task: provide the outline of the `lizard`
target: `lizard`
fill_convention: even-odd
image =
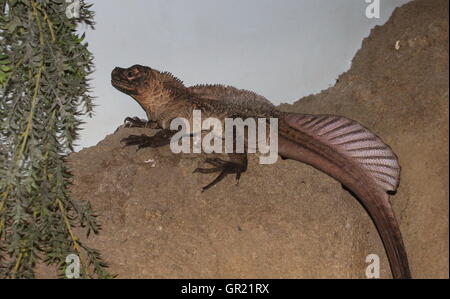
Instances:
[[[268,99],[249,90],[238,89],[232,86],[226,86],[218,84],[200,84],[185,88],[190,92],[201,98],[207,98],[211,100],[217,100],[226,102],[230,104],[242,102],[249,106],[253,105],[262,106],[273,108],[274,106]],[[137,117],[127,117],[125,120],[125,127],[131,128],[134,127],[160,129],[160,128],[155,120],[150,119],[148,114],[148,120],[143,120]],[[175,77],[169,72],[163,72],[160,76],[166,80],[176,82],[183,85],[182,81]]]
[[[222,120],[226,118],[278,118],[278,153],[284,159],[290,159],[305,163],[329,175],[338,181],[359,200],[374,222],[386,250],[393,278],[400,279],[412,278],[406,251],[399,226],[388,196],[396,193],[399,186],[400,178],[400,166],[396,155],[389,145],[385,144],[382,139],[354,120],[341,116],[321,114],[316,115],[284,112],[280,111],[265,98],[249,91],[218,85],[200,85],[186,88],[183,82],[168,72],[163,72],[141,65],[135,65],[128,68],[116,67],[111,74],[111,83],[115,88],[136,100],[146,112],[148,119],[161,129],[154,136],[140,135],[131,135],[121,140],[127,146],[137,145],[138,149],[148,147],[158,147],[169,144],[174,132],[170,130],[170,121],[179,117],[192,120],[194,110],[200,110],[208,117],[214,117]],[[207,190],[219,182],[229,174],[235,174],[237,181],[247,169],[247,154],[230,153],[228,160],[208,158],[204,161],[214,168],[197,168],[194,173],[219,173],[218,177],[202,189]],[[129,126],[146,126],[144,121],[134,122],[132,118],[127,118]]]

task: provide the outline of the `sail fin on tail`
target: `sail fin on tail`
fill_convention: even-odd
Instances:
[[[400,168],[397,157],[389,146],[384,143],[381,139],[357,122],[341,116],[325,115],[291,114],[286,116],[286,120],[290,126],[298,130],[311,136],[325,144],[333,148],[341,154],[357,162],[380,187],[387,192],[395,192],[398,188],[400,177]]]

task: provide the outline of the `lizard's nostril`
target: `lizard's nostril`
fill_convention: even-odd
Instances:
[[[120,68],[118,67],[116,67],[112,70],[111,77],[113,77],[113,78],[118,76],[120,72]]]

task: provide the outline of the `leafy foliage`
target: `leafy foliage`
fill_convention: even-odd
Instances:
[[[81,1],[79,17],[69,19],[65,13],[69,4],[64,0],[0,0],[0,191],[0,278],[33,278],[35,274],[34,268],[39,261],[58,266],[62,277],[65,272],[67,254],[77,254],[81,261],[81,277],[112,277],[106,270],[107,266],[96,250],[88,247],[79,240],[74,229],[78,227],[85,227],[87,231],[99,232],[100,227],[89,203],[75,200],[68,192],[72,177],[66,165],[66,156],[72,151],[81,124],[80,115],[92,113],[93,100],[89,93],[88,79],[93,67],[93,57],[83,40],[85,35],[79,36],[76,30],[78,25],[93,26],[93,14],[88,5]]]

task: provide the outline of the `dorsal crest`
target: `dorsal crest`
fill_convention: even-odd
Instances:
[[[183,81],[173,75],[172,73],[166,71],[160,73],[161,79],[161,81],[165,83],[165,82],[169,82],[181,86],[179,87],[183,86],[184,87]]]

